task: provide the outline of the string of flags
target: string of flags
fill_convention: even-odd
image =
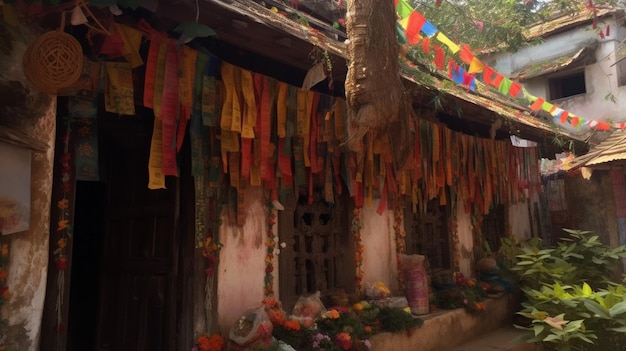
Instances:
[[[446,68],[451,80],[472,91],[476,91],[476,79],[481,80],[484,84],[494,87],[503,95],[509,95],[514,98],[524,98],[528,101],[530,110],[536,112],[542,110],[547,112],[552,116],[555,123],[560,124],[569,124],[574,127],[584,127],[601,131],[610,131],[614,129],[626,129],[626,122],[617,123],[583,118],[561,108],[549,102],[544,98],[535,96],[529,93],[520,83],[513,81],[478,59],[467,44],[459,45],[448,37],[409,4],[407,0],[394,0],[396,11],[398,15],[398,24],[405,33],[402,33],[407,44],[414,46],[420,45],[424,52],[429,53],[433,50],[435,66],[442,72]],[[441,44],[468,66],[464,67],[453,58],[449,58],[447,68],[445,64],[445,54],[443,48]],[[435,39],[439,44],[433,43]]]

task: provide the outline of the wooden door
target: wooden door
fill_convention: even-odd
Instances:
[[[102,142],[107,188],[101,276],[99,292],[99,307],[96,349],[100,351],[148,351],[173,350],[175,341],[177,256],[178,248],[177,220],[179,187],[175,179],[168,179],[167,190],[148,190],[147,167],[150,147],[151,121],[116,117],[105,129]]]

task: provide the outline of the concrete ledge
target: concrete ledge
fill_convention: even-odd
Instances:
[[[476,339],[456,347],[449,351],[533,351],[537,349],[537,345],[516,341],[517,337],[522,334],[521,331],[512,327],[505,327],[480,336]]]
[[[424,325],[420,328],[414,330],[410,333],[381,333],[374,336],[370,339],[373,350],[416,351],[435,351],[450,350],[454,347],[486,333],[512,324],[512,318],[517,308],[517,298],[511,294],[503,294],[503,295],[485,300],[486,310],[478,315],[469,315],[463,308],[449,311],[440,311],[420,317],[424,319]]]

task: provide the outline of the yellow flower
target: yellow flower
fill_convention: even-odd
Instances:
[[[361,311],[365,308],[364,307],[361,303],[356,303],[353,305],[353,309],[356,311]]]

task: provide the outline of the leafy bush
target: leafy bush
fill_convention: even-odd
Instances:
[[[624,285],[610,281],[622,256],[626,258],[626,245],[612,249],[603,244],[589,232],[565,229],[569,237],[563,238],[555,248],[543,248],[540,241],[514,244],[510,241],[503,245],[510,263],[510,271],[517,276],[527,301],[522,303],[523,309],[518,313],[530,320],[530,326],[517,326],[527,331],[525,339],[530,342],[542,343],[545,350],[565,351],[584,350],[588,351],[601,350],[613,350],[616,345],[626,345],[626,298]]]

